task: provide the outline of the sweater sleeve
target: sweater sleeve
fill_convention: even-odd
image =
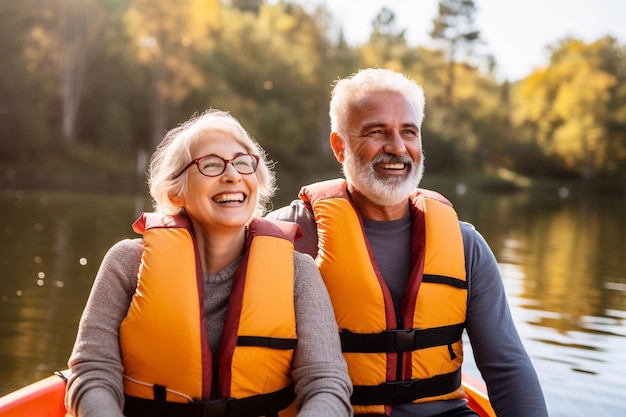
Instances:
[[[307,254],[313,258],[317,257],[318,245],[317,224],[316,226],[314,215],[310,207],[300,200],[293,200],[289,205],[278,209],[267,214],[266,217],[270,219],[287,221],[297,223],[301,228],[303,236],[295,242],[295,249],[299,252]]]
[[[123,417],[123,389],[122,380],[123,370],[119,342],[119,327],[127,313],[137,282],[137,274],[141,256],[142,244],[140,239],[120,241],[107,252],[99,269],[80,321],[76,340],[68,363],[71,373],[67,386],[66,399],[66,407],[73,415],[81,417],[114,416]]]
[[[548,416],[544,397],[535,370],[519,336],[509,308],[501,275],[495,257],[485,240],[471,224],[462,222],[469,290],[469,296],[467,318],[467,331],[477,366],[487,386],[490,399],[498,417],[520,417],[525,416],[544,417]]]
[[[351,398],[352,386],[347,370],[347,366],[341,352],[339,335],[331,302],[316,265],[310,256],[295,252],[294,257],[296,275],[295,280],[295,305],[298,341],[295,353],[293,374],[296,385],[296,392],[299,410],[298,417],[319,416],[352,416]]]

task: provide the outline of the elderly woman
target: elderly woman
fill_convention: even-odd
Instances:
[[[351,416],[351,384],[341,352],[334,315],[326,289],[312,258],[294,251],[294,243],[301,231],[295,224],[260,218],[275,189],[275,179],[263,151],[233,116],[213,109],[168,132],[151,159],[148,181],[156,212],[143,214],[132,227],[144,238],[121,240],[110,249],[103,260],[83,314],[69,365],[72,372],[67,386],[66,407],[75,416],[261,416],[282,415],[315,416]]]

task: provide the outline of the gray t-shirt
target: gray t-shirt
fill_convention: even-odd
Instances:
[[[472,225],[466,222],[460,222],[463,239],[468,287],[468,299],[466,329],[478,368],[487,385],[491,402],[499,417],[548,417],[544,397],[534,367],[519,337],[509,309],[500,272],[495,257],[485,240]],[[402,298],[403,289],[410,276],[405,262],[396,260],[400,253],[407,257],[411,236],[410,220],[402,219],[391,222],[382,222],[363,219],[366,235],[384,279],[392,293],[394,301]],[[309,206],[299,200],[294,200],[291,204],[268,214],[267,218],[294,221],[302,227],[304,237],[296,243],[296,249],[315,257],[317,253],[317,230],[313,214]],[[464,405],[464,399],[394,406],[391,417],[433,416]]]
[[[411,217],[408,215],[398,220],[388,221],[378,221],[367,219],[363,219],[364,230],[373,252],[375,260],[391,294],[396,314],[400,316],[400,308],[404,292],[409,280],[411,269],[410,261],[411,241]]]

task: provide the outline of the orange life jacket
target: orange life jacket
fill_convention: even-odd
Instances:
[[[294,398],[291,372],[294,349],[297,343],[294,296],[293,242],[301,232],[294,224],[255,218],[249,225],[244,257],[235,275],[218,356],[213,359],[206,332],[203,302],[205,297],[198,251],[188,218],[184,216],[165,216],[154,213],[145,213],[132,225],[136,232],[144,234],[144,245],[137,286],[126,317],[120,326],[120,342],[125,375],[126,415],[145,415],[147,408],[150,415],[191,415],[199,407],[206,416],[256,416],[276,413],[290,405]],[[214,376],[214,361],[219,361],[219,372]],[[295,415],[295,406],[291,406],[288,415]],[[221,414],[227,408],[229,413]]]
[[[379,270],[366,238],[360,215],[347,195],[345,180],[330,180],[304,187],[299,197],[312,206],[318,233],[318,254],[316,261],[329,292],[340,331],[342,347],[354,388],[351,400],[356,414],[390,414],[392,404],[463,398],[464,394],[461,384],[462,336],[466,316],[467,288],[463,243],[458,218],[450,203],[437,193],[425,190],[417,190],[409,197],[412,223],[411,275],[404,295],[400,318],[396,316],[390,292]]]

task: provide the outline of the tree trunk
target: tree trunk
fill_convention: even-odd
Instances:
[[[151,107],[152,109],[152,136],[151,145],[154,150],[163,138],[166,129],[167,119],[168,118],[167,103],[165,95],[166,81],[167,83],[166,71],[163,54],[160,49],[153,55],[152,70],[152,80],[153,90]]]
[[[62,111],[62,135],[65,145],[74,142],[76,121],[80,103],[86,62],[86,23],[87,7],[69,1],[64,8],[65,24],[63,25],[61,35],[60,80]]]

